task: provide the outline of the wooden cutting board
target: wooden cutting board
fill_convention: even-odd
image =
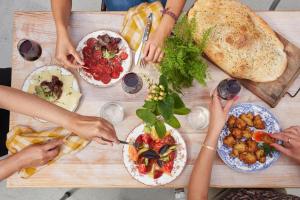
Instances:
[[[285,94],[291,85],[300,73],[300,49],[291,43],[283,37],[277,33],[279,38],[285,46],[285,51],[287,54],[288,63],[285,71],[277,80],[270,82],[263,83],[259,83],[248,80],[240,80],[241,84],[260,98],[272,107],[274,108]]]

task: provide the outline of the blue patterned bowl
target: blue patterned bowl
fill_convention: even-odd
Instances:
[[[224,163],[234,170],[240,172],[253,172],[265,169],[267,168],[280,157],[280,153],[276,151],[271,154],[271,156],[266,156],[266,162],[264,163],[257,162],[253,164],[249,165],[244,163],[237,158],[231,157],[230,154],[232,149],[223,144],[223,139],[230,133],[226,124],[221,132],[220,136],[218,140],[218,147],[217,151],[220,157]],[[234,106],[230,109],[229,115],[233,115],[237,117],[244,113],[250,112],[256,115],[260,115],[265,123],[266,127],[264,132],[273,133],[281,131],[278,121],[275,117],[270,111],[265,108],[261,106],[249,103],[242,103]]]

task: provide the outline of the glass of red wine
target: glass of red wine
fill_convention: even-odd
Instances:
[[[135,94],[139,92],[142,88],[143,87],[143,83],[142,78],[137,75],[136,73],[132,72],[128,73],[122,78],[122,87],[125,92],[129,94]]]
[[[25,60],[30,61],[34,61],[40,58],[40,57],[42,53],[42,49],[39,43],[36,42],[32,40],[27,39],[23,39],[19,41],[17,47],[20,54]]]
[[[219,97],[220,97],[225,100],[230,100],[234,98],[234,97],[238,95],[241,89],[241,86],[238,80],[228,78],[230,79],[225,79],[221,81],[218,85],[217,89]]]

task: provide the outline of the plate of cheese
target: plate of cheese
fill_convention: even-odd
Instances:
[[[23,85],[22,90],[31,94],[33,94],[45,100],[63,108],[70,111],[75,111],[79,104],[81,96],[79,85],[76,79],[73,74],[69,71],[61,67],[54,65],[49,66],[45,66],[35,69],[32,73],[28,75]]]

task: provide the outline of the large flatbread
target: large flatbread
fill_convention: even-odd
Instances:
[[[191,9],[188,14],[189,21],[195,17],[197,30],[194,36],[196,41],[201,41],[203,32],[212,27],[212,31],[205,53],[212,61],[225,71],[234,77],[244,79],[248,79],[257,82],[267,82],[276,80],[285,71],[287,64],[287,57],[284,51],[284,46],[278,38],[275,33],[268,25],[268,24],[247,7],[236,0],[198,0]]]

